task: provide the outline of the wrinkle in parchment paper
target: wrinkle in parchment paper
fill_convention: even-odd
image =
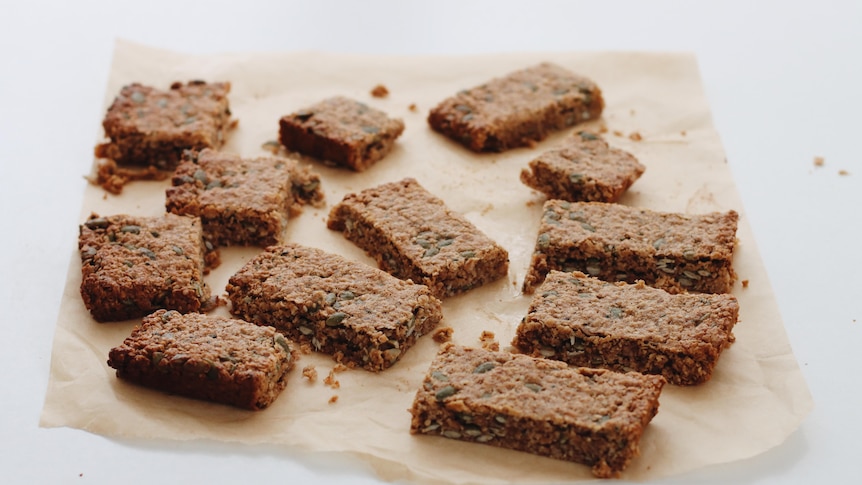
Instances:
[[[742,309],[734,345],[722,355],[712,381],[697,387],[665,386],[659,412],[643,436],[640,455],[622,476],[634,480],[656,478],[756,455],[784,441],[813,405],[786,337],[772,292],[710,116],[693,56],[685,54],[637,53],[581,53],[505,54],[467,57],[385,57],[307,53],[282,53],[191,56],[118,42],[105,99],[105,108],[123,85],[134,81],[165,88],[176,80],[231,81],[230,106],[239,123],[224,149],[249,156],[266,154],[261,145],[277,137],[278,117],[336,93],[358,99],[404,120],[407,128],[390,155],[364,173],[356,173],[315,164],[330,207],[348,193],[410,175],[510,251],[509,277],[445,301],[443,326],[452,326],[456,343],[479,346],[482,331],[491,331],[505,348],[529,303],[519,291],[535,241],[543,197],[520,183],[518,174],[531,158],[572,133],[572,129],[552,136],[534,147],[479,156],[429,130],[425,120],[428,110],[447,96],[513,70],[549,60],[595,80],[602,88],[608,105],[601,120],[577,128],[595,130],[606,124],[609,144],[633,152],[648,169],[620,203],[663,211],[698,212],[733,209],[741,213],[735,269],[756,284],[734,287]],[[383,479],[462,483],[527,483],[591,479],[588,467],[493,447],[435,437],[410,435],[408,407],[439,344],[426,336],[392,368],[376,375],[359,369],[337,373],[338,390],[321,382],[335,364],[327,355],[303,355],[284,393],[267,411],[250,412],[164,394],[120,382],[105,362],[109,350],[127,336],[136,322],[94,323],[79,296],[80,264],[73,247],[77,232],[70,223],[70,265],[55,336],[50,378],[40,425],[69,426],[108,436],[282,444],[299,451],[352,453],[371,463]],[[164,212],[165,181],[132,183],[117,197],[90,186],[85,191],[79,224],[90,212],[154,215]],[[374,264],[363,252],[324,226],[328,208],[308,208],[287,227],[288,239]],[[206,278],[218,295],[230,275],[258,251],[255,247],[223,249],[223,264]],[[299,371],[311,363],[322,377],[310,384]],[[368,92],[381,81],[391,93],[385,98],[373,98]],[[639,142],[623,134],[641,133]]]

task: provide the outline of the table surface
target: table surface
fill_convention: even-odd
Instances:
[[[302,455],[287,449],[208,442],[117,441],[70,428],[41,429],[38,421],[48,379],[51,345],[73,237],[92,151],[98,131],[114,39],[119,37],[153,46],[193,53],[241,51],[307,50],[383,54],[467,54],[520,51],[601,50],[683,51],[696,53],[717,128],[774,289],[789,338],[815,400],[815,409],[783,444],[756,457],[666,479],[659,483],[749,484],[858,483],[857,437],[862,433],[862,390],[854,383],[862,362],[862,287],[858,275],[862,267],[862,215],[862,156],[855,143],[862,126],[862,4],[851,2],[634,2],[533,2],[495,1],[231,2],[129,1],[15,2],[0,0],[0,160],[4,167],[0,204],[8,222],[2,244],[3,351],[0,355],[7,390],[0,405],[0,467],[3,483],[154,483],[208,482],[217,484],[271,478],[328,483],[379,483],[369,464],[348,456]],[[815,156],[824,158],[823,166],[814,166]]]

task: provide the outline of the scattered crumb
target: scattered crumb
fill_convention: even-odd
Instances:
[[[624,135],[624,133],[618,130],[615,130],[612,132],[614,136],[621,137],[625,136]]]
[[[537,147],[537,143],[536,141],[531,139],[532,140],[527,140],[527,147],[531,149],[533,149]]]
[[[306,342],[302,342],[301,344],[300,342],[300,353],[306,355],[311,354],[312,350],[310,343]]]
[[[261,148],[273,154],[278,154],[281,147],[279,142],[274,140],[269,140],[261,145]]]
[[[603,123],[602,123],[599,128],[599,133],[604,134],[608,132],[608,130],[607,126]]]
[[[538,201],[534,199],[530,199],[532,200],[529,200],[524,204],[528,207],[532,207],[538,204]]]
[[[332,373],[343,372],[349,369],[349,367],[341,363],[337,363],[332,369]]]
[[[79,477],[83,477],[83,473],[79,473]]]
[[[95,176],[85,177],[91,184],[99,186],[106,191],[112,194],[118,195],[122,192],[123,186],[132,181],[139,180],[154,180],[158,181],[168,179],[174,172],[162,171],[152,166],[144,167],[127,168],[118,166],[116,162],[110,159],[106,159],[98,165]]]
[[[824,157],[816,156],[818,157],[814,157],[813,163],[815,167],[820,167],[824,166],[825,161]]]
[[[480,213],[482,216],[487,215],[490,211],[494,209],[494,205],[490,203],[487,203],[482,209]]]
[[[314,365],[310,364],[302,368],[302,376],[310,382],[314,382],[317,380],[318,374],[316,369]]]
[[[383,84],[378,84],[372,89],[370,93],[373,97],[380,98],[384,98],[389,95],[389,91]]]
[[[643,139],[642,135],[638,132],[631,132],[628,137],[632,140],[635,141],[640,141]]]
[[[433,332],[432,336],[433,340],[439,343],[444,343],[450,341],[454,330],[453,328],[447,326],[438,328]]]
[[[417,107],[415,103],[411,103],[408,107],[408,110],[412,112],[416,112],[418,111]]]
[[[630,109],[630,114],[631,116],[635,116],[636,112],[635,109]]]
[[[838,171],[838,174],[841,176],[846,176],[851,174],[846,170],[842,169]]]
[[[495,334],[492,332],[486,330],[482,332],[479,338],[480,342],[482,348],[489,351],[499,351],[499,343],[496,341]]]
[[[680,135],[684,137],[688,135],[687,134],[686,130],[681,130],[680,133]]]
[[[324,380],[323,382],[327,385],[334,389],[340,388],[340,383],[335,377],[335,371],[336,370],[332,369]]]
[[[339,396],[337,395],[333,395],[328,401],[329,404],[333,404],[337,402]]]
[[[108,192],[104,192],[102,196],[102,200],[107,200]]]
[[[749,284],[749,280],[745,279],[746,280],[742,280],[741,283],[743,288],[748,288]]]

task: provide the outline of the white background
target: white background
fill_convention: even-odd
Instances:
[[[549,2],[387,1],[323,2],[237,1],[233,2],[123,1],[32,2],[0,0],[0,209],[3,215],[0,243],[0,365],[3,391],[0,395],[0,483],[250,483],[256,480],[335,483],[378,482],[367,464],[346,456],[302,456],[286,449],[203,442],[184,443],[115,441],[72,429],[39,429],[38,420],[47,383],[52,338],[70,252],[74,248],[84,181],[99,128],[114,38],[119,37],[154,46],[192,53],[265,50],[320,50],[351,53],[400,54],[447,54],[556,50],[632,50],[696,52],[717,128],[773,285],[789,337],[817,406],[785,443],[755,458],[669,479],[660,483],[752,484],[861,483],[860,437],[862,433],[862,397],[858,375],[862,365],[862,215],[862,4],[850,2]],[[825,158],[824,167],[814,167],[814,156]]]

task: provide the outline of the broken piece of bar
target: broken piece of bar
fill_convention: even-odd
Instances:
[[[639,442],[645,428],[658,411],[660,393],[665,381],[663,377],[633,373],[619,373],[602,369],[572,368],[562,362],[503,352],[445,344],[432,363],[415,397],[411,410],[411,433],[432,435],[512,449],[588,465],[595,476],[605,478],[619,475],[639,452]]]
[[[545,194],[548,198],[575,201],[616,202],[625,192],[645,171],[645,167],[631,154],[622,150],[609,147],[606,141],[598,135],[582,131],[567,139],[557,146],[529,162],[529,169],[523,169],[519,179],[526,185]]]
[[[400,181],[384,184],[348,195],[331,210],[327,224],[330,229],[342,231],[345,237],[363,249],[378,262],[380,268],[398,277],[428,286],[438,298],[456,295],[504,277],[508,271],[508,253],[462,216],[448,209],[443,201],[431,194],[414,179],[406,178]]]
[[[392,149],[396,140],[404,131],[404,123],[399,119],[390,118],[387,114],[360,102],[341,96],[336,96],[280,118],[279,142],[288,149],[358,171],[366,170],[387,155]]]
[[[551,133],[600,116],[604,107],[601,90],[593,81],[573,73],[557,65],[548,62],[516,71],[473,88],[461,91],[452,97],[446,99],[430,111],[427,121],[433,129],[476,152],[497,152],[532,144],[545,138]]]
[[[198,313],[181,314],[176,311],[160,310],[145,317],[123,344],[110,350],[108,365],[116,369],[117,377],[139,385],[185,396],[255,410],[263,409],[270,405],[286,386],[288,373],[293,367],[293,356],[290,345],[282,334],[269,327],[260,327],[244,321],[220,316],[211,316]]]
[[[314,350],[333,355],[337,361],[375,371],[381,371],[393,365],[423,335],[431,331],[442,318],[441,303],[426,286],[403,281],[375,268],[317,249],[290,243],[280,246],[272,246],[246,263],[229,281],[227,288],[232,314],[259,325],[270,325],[297,341],[310,343]]]
[[[662,375],[672,384],[695,385],[709,380],[721,354],[735,340],[732,331],[738,319],[739,306],[736,298],[729,294],[672,294],[643,284],[611,283],[587,276],[580,272],[566,273],[552,270],[533,297],[528,312],[519,325],[512,344],[518,351],[535,356],[561,360],[571,365],[606,368],[618,371],[633,371]]]
[[[172,179],[173,186],[166,190],[166,209],[171,213],[201,217],[206,240],[215,245],[255,245],[264,247],[282,242],[283,233],[291,213],[299,210],[304,203],[322,206],[323,198],[319,176],[291,159],[270,157],[245,158],[238,155],[206,149],[199,152],[187,151]]]
[[[543,213],[535,248],[523,287],[524,293],[532,293],[550,270],[569,272],[580,271],[606,281],[625,281],[631,283],[641,280],[648,285],[674,293],[689,291],[708,293],[729,293],[736,278],[732,265],[738,214],[734,211],[694,215],[659,212],[610,203],[549,200],[543,205]]]

